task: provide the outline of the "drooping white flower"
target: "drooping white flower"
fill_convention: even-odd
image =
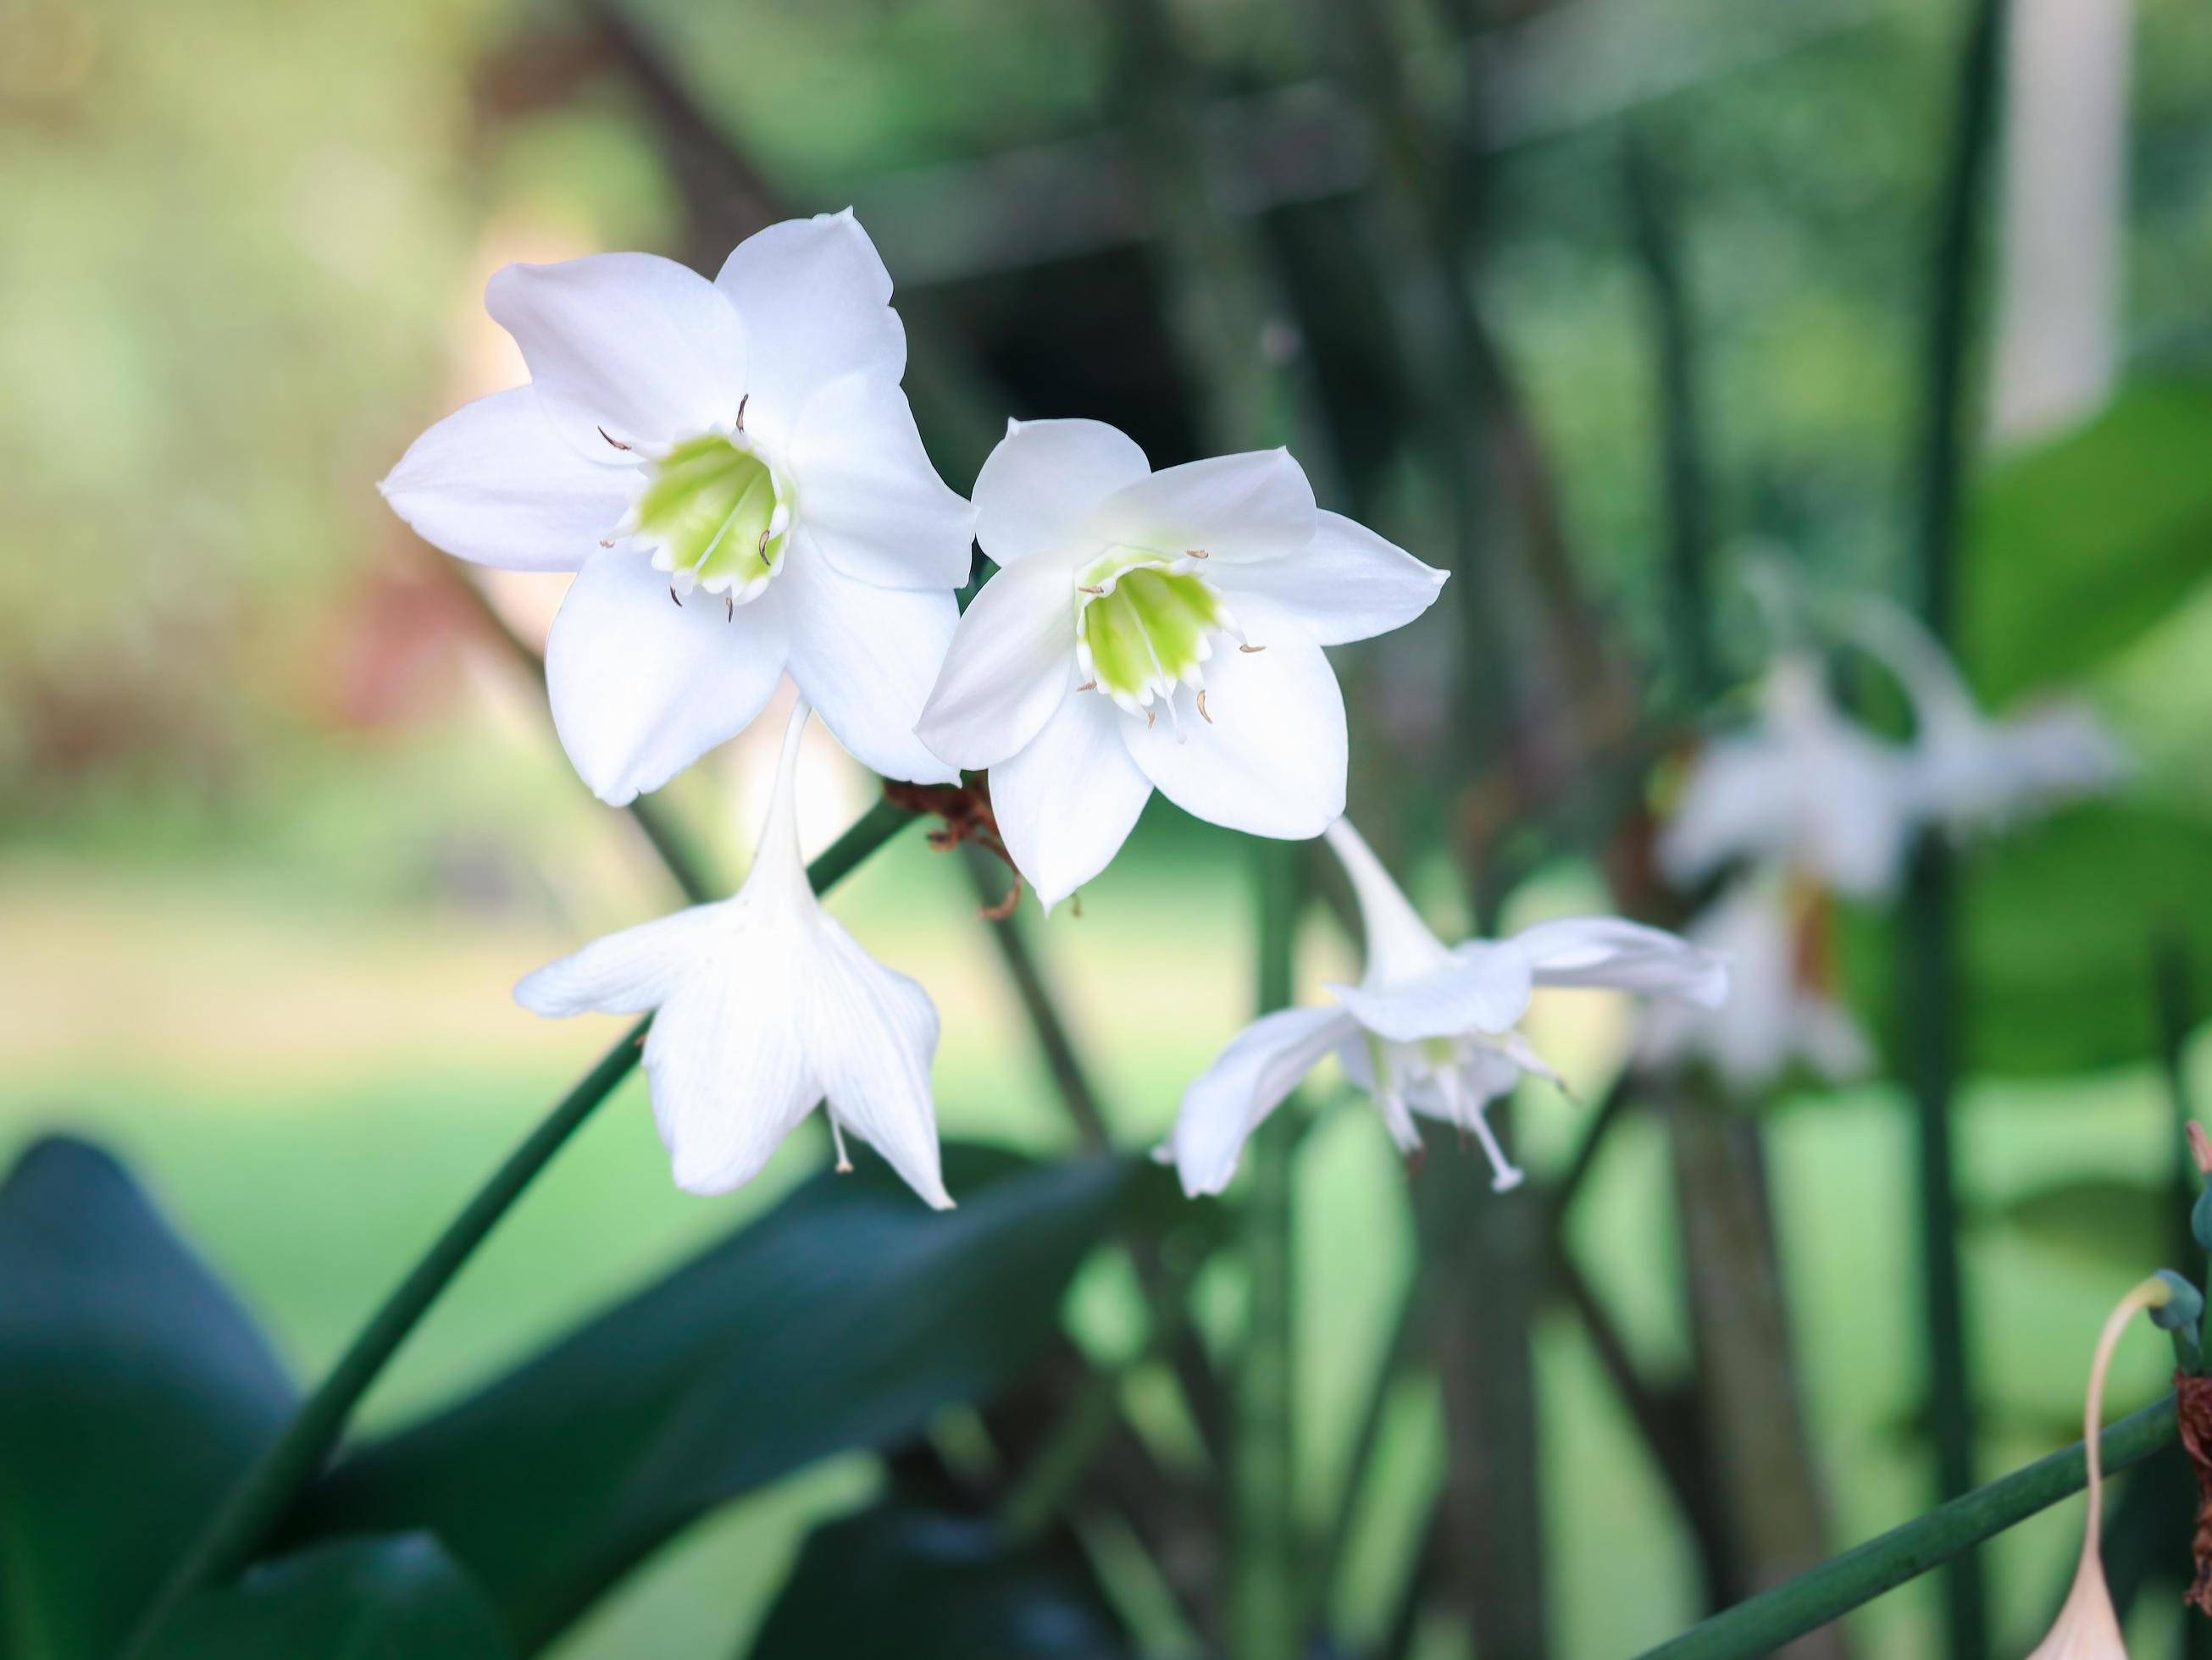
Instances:
[[[1911,765],[1902,749],[1867,732],[1838,710],[1826,691],[1819,660],[1794,651],[1776,659],[1759,689],[1758,718],[1748,730],[1712,740],[1695,757],[1656,848],[1662,870],[1678,887],[1692,887],[1733,862],[1777,864],[1808,875],[1832,890],[1857,898],[1877,898],[1894,890],[1909,844],[1915,803]]]
[[[1321,1057],[1334,1051],[1354,1081],[1370,1094],[1395,1143],[1408,1154],[1421,1146],[1415,1115],[1443,1120],[1476,1137],[1492,1161],[1496,1189],[1507,1191],[1523,1179],[1486,1124],[1486,1106],[1527,1074],[1558,1079],[1517,1029],[1537,986],[1601,987],[1681,998],[1711,1008],[1727,996],[1729,973],[1720,960],[1675,936],[1614,918],[1575,918],[1540,924],[1500,942],[1474,940],[1447,948],[1428,928],[1348,820],[1337,819],[1325,833],[1352,881],[1365,923],[1366,962],[1359,986],[1329,986],[1340,1006],[1279,1010],[1248,1027],[1188,1090],[1163,1154],[1174,1161],[1190,1195],[1220,1192],[1233,1176],[1243,1143]]]
[[[793,796],[800,735],[810,712],[801,700],[786,736],[776,785],[753,866],[738,894],[610,936],[526,977],[516,988],[517,1001],[541,1015],[658,1011],[643,1049],[654,1115],[679,1187],[699,1194],[728,1191],[750,1180],[818,1102],[825,1106],[843,1168],[843,1133],[848,1130],[875,1148],[927,1203],[941,1209],[952,1204],[943,1184],[929,1075],[939,1033],[936,1009],[918,983],[876,962],[816,900],[800,857]]]
[[[737,247],[713,282],[680,264],[646,254],[611,253],[544,266],[510,265],[491,278],[485,303],[522,350],[531,382],[470,404],[424,433],[380,487],[397,512],[423,537],[456,556],[500,568],[577,572],[548,640],[547,672],[554,720],[570,758],[595,794],[618,805],[658,786],[752,721],[786,670],[848,752],[885,776],[931,782],[956,777],[912,732],[957,618],[953,592],[969,576],[973,512],[931,469],[901,387],[906,347],[887,272],[850,212],[772,225]]]
[[[1907,754],[1908,787],[1915,810],[1960,835],[1999,829],[2075,797],[2106,792],[2125,778],[2127,758],[2115,736],[2090,708],[2076,700],[2057,699],[1999,719],[1984,716],[1954,662],[1915,619],[1886,601],[1869,597],[1855,603],[1845,621],[1851,635],[1895,673],[1913,704],[1917,731]]]
[[[1662,1070],[1694,1058],[1706,1061],[1732,1090],[1754,1091],[1801,1064],[1823,1081],[1838,1084],[1864,1075],[1873,1065],[1872,1048],[1850,1012],[1832,997],[1826,982],[1827,956],[1821,924],[1827,900],[1811,884],[1771,869],[1750,873],[1730,885],[1685,931],[1690,942],[1729,965],[1731,991],[1726,1003],[1709,1009],[1682,1003],[1657,1003],[1647,1011],[1638,1049],[1639,1063]]]
[[[1406,624],[1431,603],[1445,576],[1344,517],[1318,510],[1304,473],[1285,450],[1232,455],[1153,472],[1139,446],[1111,427],[1087,420],[1012,423],[976,479],[977,539],[1000,567],[963,617],[918,730],[945,762],[989,770],[996,821],[1018,867],[1049,907],[1103,869],[1123,842],[1154,787],[1192,815],[1249,833],[1297,839],[1316,835],[1343,810],[1347,747],[1340,691],[1322,647],[1367,638]]]

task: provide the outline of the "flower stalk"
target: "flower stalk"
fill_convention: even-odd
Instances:
[[[1246,1272],[1249,1314],[1245,1345],[1237,1383],[1234,1469],[1234,1524],[1230,1652],[1239,1660],[1291,1660],[1300,1650],[1297,1545],[1293,1523],[1294,1461],[1292,1409],[1292,1160],[1298,1126],[1294,1114],[1279,1112],[1254,1135],[1238,1239]],[[1298,848],[1262,841],[1255,847],[1259,932],[1257,1000],[1262,1010],[1283,1008],[1291,998],[1296,920],[1302,896]]]

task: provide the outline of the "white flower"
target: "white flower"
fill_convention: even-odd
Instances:
[[[554,720],[573,763],[595,793],[617,805],[656,787],[751,722],[786,670],[848,750],[885,776],[934,782],[956,777],[912,735],[957,617],[953,592],[969,576],[973,512],[930,468],[900,385],[906,347],[881,259],[850,212],[770,226],[737,247],[714,282],[673,262],[644,254],[610,253],[547,266],[511,265],[492,277],[485,302],[522,349],[531,383],[470,404],[423,433],[380,488],[397,512],[423,537],[456,556],[501,568],[578,572],[548,641],[547,673]]]
[[[1523,1175],[1506,1157],[1486,1123],[1485,1106],[1528,1073],[1558,1080],[1516,1029],[1537,986],[1605,987],[1688,999],[1711,1008],[1728,995],[1729,972],[1719,960],[1671,934],[1616,918],[1576,918],[1538,924],[1502,942],[1470,941],[1448,949],[1425,925],[1349,821],[1340,818],[1325,832],[1352,882],[1366,925],[1367,961],[1360,986],[1329,986],[1341,1007],[1285,1009],[1265,1016],[1241,1033],[1188,1092],[1163,1155],[1175,1161],[1187,1193],[1218,1193],[1233,1176],[1243,1143],[1322,1057],[1334,1051],[1351,1078],[1370,1093],[1395,1143],[1409,1154],[1421,1145],[1413,1115],[1442,1119],[1476,1136],[1492,1161],[1498,1191],[1517,1186]]]
[[[1850,1012],[1828,994],[1823,978],[1826,955],[1819,927],[1826,900],[1818,890],[1774,870],[1753,873],[1728,888],[1686,930],[1689,941],[1729,965],[1731,994],[1726,1004],[1709,1009],[1682,1003],[1655,1004],[1646,1015],[1638,1059],[1647,1067],[1667,1069],[1692,1058],[1705,1060],[1730,1088],[1745,1093],[1771,1083],[1799,1063],[1826,1081],[1840,1083],[1864,1075],[1873,1065],[1871,1047]]]
[[[810,712],[802,700],[787,732],[777,783],[753,867],[737,896],[616,933],[528,976],[516,988],[517,1001],[541,1015],[657,1011],[642,1056],[657,1122],[679,1187],[699,1194],[728,1191],[750,1180],[817,1103],[824,1103],[844,1169],[842,1131],[849,1130],[873,1146],[933,1208],[951,1208],[942,1178],[929,1077],[939,1027],[933,1002],[917,983],[875,962],[817,902],[799,855],[793,795],[799,736]]]
[[[2056,700],[2000,720],[1984,718],[1954,663],[1916,620],[1886,601],[1864,597],[1854,605],[1846,620],[1850,633],[1893,672],[1913,703],[1917,731],[1908,755],[1909,786],[1916,810],[1960,835],[1998,829],[2075,797],[2108,791],[2126,776],[2127,760],[2115,736],[2093,711],[2075,700]]]
[[[1912,769],[1901,749],[1864,731],[1838,711],[1826,692],[1820,663],[1812,657],[1794,653],[1777,658],[1759,690],[1759,717],[1749,730],[1713,740],[1696,756],[1656,849],[1662,869],[1676,887],[1692,887],[1734,861],[1778,864],[1813,877],[1823,886],[1856,898],[1881,898],[1896,887],[1913,826],[1916,803]]]
[[[1017,864],[1048,907],[1105,868],[1156,787],[1192,815],[1249,833],[1295,839],[1315,836],[1343,809],[1347,745],[1341,694],[1322,647],[1366,638],[1404,625],[1431,604],[1445,576],[1344,517],[1318,510],[1304,472],[1285,450],[1232,455],[1152,472],[1139,447],[1115,428],[1088,420],[1012,423],[976,479],[977,539],[1000,568],[969,607],[919,724],[921,739],[949,764],[988,770],[997,823]]]

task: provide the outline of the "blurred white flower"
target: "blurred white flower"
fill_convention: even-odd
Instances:
[[[1155,787],[1192,815],[1249,833],[1295,839],[1315,836],[1343,810],[1347,745],[1341,694],[1322,648],[1395,629],[1424,611],[1446,577],[1350,520],[1318,509],[1304,473],[1285,450],[1220,457],[1155,472],[1133,441],[1102,422],[1070,420],[1012,424],[976,479],[977,537],[1000,568],[963,616],[918,731],[945,763],[988,770],[997,823],[1017,864],[1048,907],[1098,873],[1115,856]]]
[[[787,731],[776,785],[753,866],[738,895],[613,934],[526,977],[516,988],[517,1001],[541,1015],[657,1011],[642,1056],[658,1125],[679,1187],[699,1194],[728,1191],[750,1180],[817,1103],[824,1103],[844,1169],[843,1131],[849,1130],[872,1146],[933,1208],[951,1206],[942,1181],[930,1078],[939,1022],[931,999],[917,983],[875,962],[819,905],[807,880],[795,828],[794,776],[808,706],[801,700]]]
[[[1680,1003],[1656,1003],[1646,1014],[1638,1055],[1639,1065],[1664,1069],[1693,1059],[1706,1061],[1733,1089],[1748,1091],[1771,1083],[1799,1064],[1827,1082],[1844,1082],[1865,1075],[1874,1064],[1870,1045],[1850,1012],[1828,993],[1824,926],[1826,900],[1819,890],[1775,870],[1754,871],[1730,885],[1686,930],[1688,940],[1729,965],[1731,996],[1723,1006],[1707,1009]]]
[[[1677,888],[1691,888],[1734,862],[1777,865],[1808,875],[1832,890],[1857,898],[1879,898],[1894,890],[1909,842],[1915,803],[1914,769],[1905,751],[1866,732],[1838,711],[1826,693],[1820,662],[1809,654],[1793,652],[1777,657],[1759,692],[1759,717],[1748,730],[1714,739],[1693,760],[1672,816],[1660,834],[1656,850],[1662,870]]]
[[[2014,716],[1992,720],[1983,714],[1954,663],[1916,620],[1888,602],[1869,597],[1856,602],[1844,617],[1847,632],[1894,673],[1913,704],[1917,731],[1907,754],[1911,796],[1916,812],[1959,834],[1999,829],[2072,798],[2106,792],[2126,777],[2127,759],[2117,739],[2091,709],[2078,701],[2056,699]]]
[[[523,351],[531,383],[469,404],[421,436],[380,488],[397,512],[424,538],[458,557],[504,569],[578,572],[547,642],[547,677],[555,723],[571,760],[595,794],[618,805],[656,787],[752,721],[786,670],[848,750],[887,777],[942,782],[957,776],[912,735],[957,617],[953,592],[969,576],[973,512],[931,469],[900,385],[906,348],[887,271],[850,212],[770,226],[737,247],[714,282],[670,260],[629,252],[503,269],[490,280],[485,303]]]
[[[1338,819],[1325,832],[1350,878],[1362,910],[1368,949],[1361,984],[1328,986],[1341,1007],[1279,1010],[1248,1027],[1188,1090],[1163,1154],[1175,1161],[1187,1193],[1218,1193],[1233,1176],[1243,1143],[1322,1057],[1334,1051],[1353,1081],[1370,1093],[1395,1143],[1409,1154],[1421,1146],[1414,1114],[1443,1120],[1476,1137],[1492,1162],[1498,1191],[1522,1180],[1487,1126],[1486,1106],[1528,1073],[1558,1081],[1516,1028],[1537,986],[1603,987],[1677,997],[1713,1008],[1728,995],[1729,972],[1715,956],[1668,933],[1615,918],[1568,919],[1539,924],[1500,942],[1473,940],[1448,949],[1428,928],[1348,820]]]

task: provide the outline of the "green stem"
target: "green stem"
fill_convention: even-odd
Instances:
[[[1882,1594],[1950,1560],[2085,1487],[2087,1477],[2083,1446],[2079,1443],[1903,1524],[1719,1615],[1647,1652],[1641,1660],[1730,1660],[1763,1655],[1856,1609]],[[2142,1462],[2174,1440],[2177,1431],[2174,1400],[2169,1396],[2108,1427],[2100,1437],[2100,1458],[2106,1475]]]
[[[1955,875],[1948,846],[1932,833],[1924,838],[1912,864],[1899,942],[1907,1069],[1916,1112],[1923,1281],[1938,1493],[1948,1499],[1967,1491],[1974,1479],[1974,1419],[1971,1354],[1966,1327],[1951,1119],[1960,1045],[1957,990]],[[1998,115],[2005,0],[1973,0],[1957,71],[1958,97],[1931,263],[1917,554],[1921,614],[1937,639],[1950,643],[1958,611],[1958,509],[1970,439],[1966,412],[1977,244]],[[1975,1660],[1989,1647],[1986,1599],[1978,1560],[1963,1558],[1944,1580],[1950,1654]]]
[[[1297,1547],[1293,1521],[1291,1163],[1299,1127],[1291,1102],[1285,1102],[1248,1142],[1240,1239],[1248,1285],[1249,1323],[1238,1378],[1232,1465],[1234,1519],[1230,1651],[1238,1660],[1291,1660],[1300,1651]],[[1263,1012],[1287,1007],[1292,999],[1294,930],[1301,888],[1297,845],[1264,840],[1255,848],[1259,905],[1257,1000]]]
[[[319,1387],[301,1407],[277,1439],[242,1477],[179,1562],[135,1631],[125,1660],[147,1653],[163,1623],[194,1590],[234,1576],[251,1562],[306,1487],[319,1475],[360,1400],[462,1266],[567,1141],[637,1065],[651,1016],[627,1032],[497,1168],[364,1326]],[[827,891],[912,819],[907,811],[881,800],[808,868],[816,891]]]

